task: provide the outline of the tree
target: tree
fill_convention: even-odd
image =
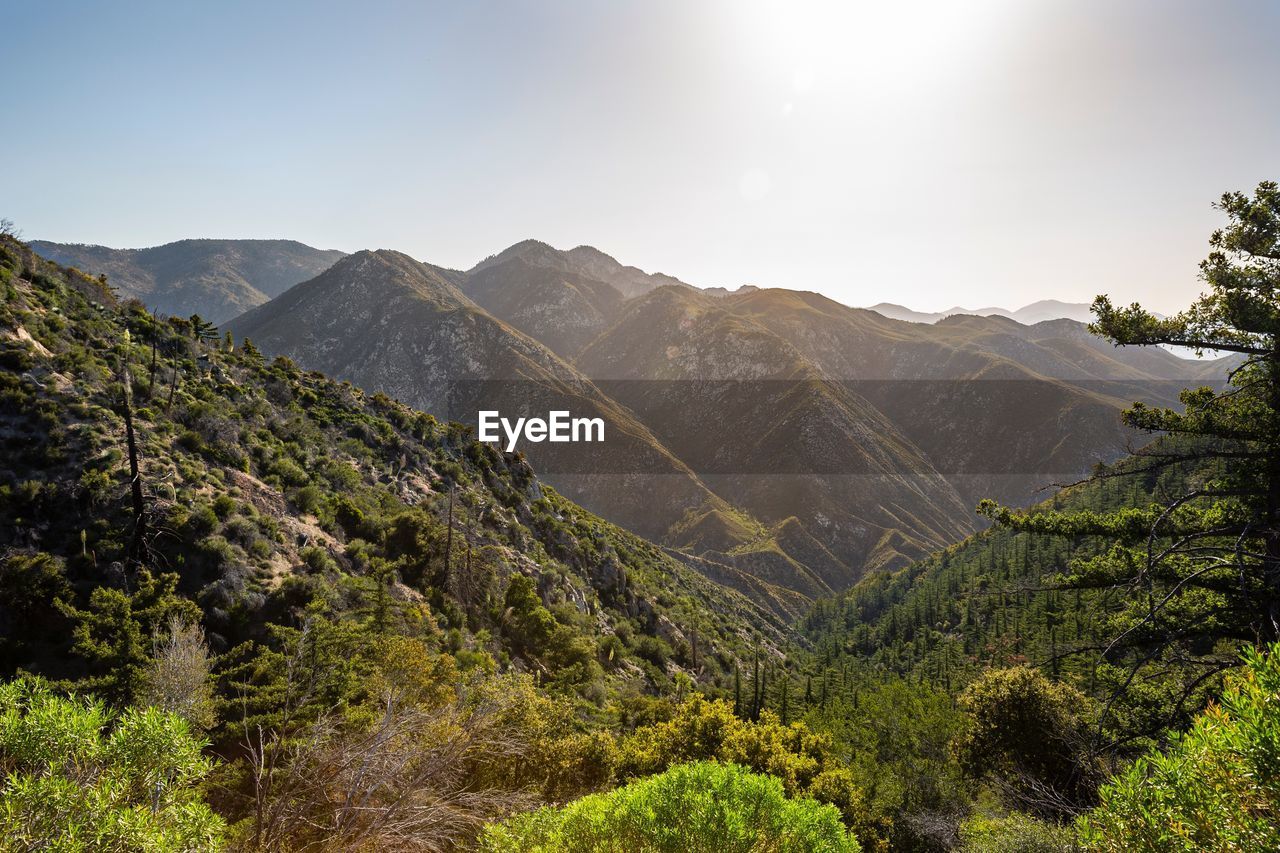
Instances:
[[[1280,186],[1263,181],[1252,195],[1225,193],[1215,207],[1227,215],[1228,224],[1211,235],[1211,252],[1199,267],[1209,289],[1187,311],[1161,319],[1140,306],[1116,307],[1106,295],[1095,299],[1093,331],[1120,346],[1180,346],[1236,354],[1239,360],[1225,389],[1193,388],[1181,393],[1182,411],[1137,403],[1122,415],[1128,426],[1164,437],[1137,452],[1129,463],[1097,472],[1093,480],[1158,477],[1173,490],[1151,503],[1117,510],[1018,512],[984,501],[979,511],[1015,529],[1072,536],[1096,535],[1112,544],[1103,554],[1074,564],[1062,587],[1100,590],[1122,604],[1113,612],[1107,641],[1096,647],[1100,678],[1113,680],[1112,702],[1135,685],[1177,678],[1177,688],[1151,702],[1161,710],[1153,719],[1137,720],[1109,747],[1162,729],[1202,703],[1221,671],[1236,665],[1236,651],[1246,642],[1268,643],[1280,637]]]
[[[80,684],[119,705],[129,704],[142,684],[142,677],[150,661],[146,651],[145,638],[156,634],[174,617],[192,624],[202,615],[196,603],[177,594],[178,575],[174,574],[153,575],[144,568],[136,576],[137,588],[132,595],[111,587],[97,587],[90,595],[88,606],[84,611],[60,601],[56,603],[59,611],[75,622],[73,650],[91,665],[91,675]]]
[[[210,679],[211,661],[203,630],[177,616],[171,616],[166,627],[154,635],[152,660],[142,673],[139,702],[182,717],[194,727],[206,730],[212,728],[215,721],[213,689]]]
[[[1044,817],[1056,818],[1075,814],[1094,801],[1100,773],[1087,749],[1087,698],[1070,686],[1052,681],[1035,670],[1024,666],[986,672],[961,693],[959,704],[969,717],[965,731],[956,739],[955,750],[963,769],[971,776],[992,780],[1013,804]]]

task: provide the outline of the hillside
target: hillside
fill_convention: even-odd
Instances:
[[[614,691],[659,689],[679,673],[723,689],[737,659],[760,648],[781,650],[790,640],[778,618],[663,553],[660,549],[582,510],[539,482],[526,462],[470,440],[465,430],[395,402],[226,341],[182,319],[159,321],[136,303],[119,304],[96,279],[42,260],[21,243],[0,240],[0,284],[6,292],[0,327],[4,462],[0,464],[0,532],[5,631],[0,657],[6,676],[19,667],[54,677],[114,679],[112,657],[93,654],[69,629],[110,595],[142,595],[164,573],[173,573],[175,601],[195,602],[220,666],[233,667],[314,618],[363,614],[449,640],[456,649],[491,655],[517,671],[539,672],[565,689],[604,700],[597,684]],[[544,620],[536,638],[509,621],[518,578],[528,579],[530,617]],[[136,448],[138,490],[130,496],[131,436]]]
[[[750,593],[757,582],[812,598],[840,591],[869,571],[901,567],[976,530],[972,508],[982,497],[1025,506],[1055,482],[1072,482],[1096,464],[1121,458],[1133,438],[1118,421],[1118,411],[1136,398],[1169,405],[1186,384],[1219,379],[1232,361],[1187,361],[1161,349],[1111,348],[1073,320],[1057,319],[1027,325],[1003,316],[953,315],[929,325],[896,320],[811,293],[755,288],[705,293],[667,276],[645,273],[586,246],[565,251],[530,239],[460,273],[387,251],[359,253],[226,325],[264,349],[431,412],[472,423],[479,408],[529,416],[556,409],[605,419],[608,440],[601,445],[524,445],[534,467],[567,496],[628,529],[699,559],[690,562]],[[767,597],[777,613],[793,612],[785,594]]]
[[[102,246],[34,241],[30,244],[35,251],[57,263],[108,276],[108,283],[124,297],[141,299],[152,311],[179,316],[197,314],[215,323],[226,321],[280,294],[293,285],[316,276],[344,255],[340,251],[316,249],[292,240],[247,240],[188,239],[146,249],[115,249]]]
[[[556,409],[605,420],[605,442],[590,447],[545,444],[523,446],[538,471],[552,473],[554,483],[568,496],[609,519],[645,536],[658,538],[685,513],[720,503],[686,466],[668,452],[630,413],[600,392],[588,379],[545,347],[487,314],[433,269],[397,252],[379,251],[350,255],[325,273],[226,325],[238,337],[248,338],[269,355],[285,354],[304,366],[349,381],[366,390],[382,392],[419,409],[473,424],[479,409],[495,409],[506,416],[543,414]]]
[[[1103,652],[1125,627],[1123,620],[1133,589],[1070,589],[1067,580],[1086,559],[1105,553],[1112,543],[1096,536],[1045,535],[992,527],[898,571],[867,576],[843,595],[819,602],[800,624],[817,650],[818,659],[836,667],[851,662],[921,680],[953,693],[988,668],[1029,664],[1117,705],[1113,710],[1129,729],[1152,731],[1185,721],[1217,687],[1216,679],[1203,679],[1207,667],[1234,661],[1239,644],[1209,640],[1214,628],[1206,625],[1206,639],[1192,641],[1167,663],[1143,672],[1143,689],[1124,688],[1130,658]],[[1031,511],[1104,512],[1154,506],[1213,479],[1209,468],[1181,463],[1157,472],[1139,456],[1126,458],[1107,469],[1107,476],[1069,487],[1033,507]],[[1168,452],[1177,446],[1164,437],[1144,453]],[[1171,708],[1180,713],[1169,720]]]
[[[739,564],[749,550],[759,571],[765,563],[794,562],[821,582],[816,588],[799,576],[787,585],[813,595],[823,586],[837,590],[865,571],[898,565],[906,558],[921,556],[972,531],[971,512],[919,452],[873,406],[846,385],[830,381],[795,348],[753,321],[729,312],[720,300],[678,288],[663,288],[630,303],[619,321],[584,350],[576,362],[604,391],[628,407],[714,490],[770,527],[789,521],[797,527],[795,540],[780,541],[772,531],[762,543],[723,541]],[[803,540],[815,545],[803,560],[785,546]],[[675,543],[701,544],[702,522]],[[896,540],[901,547],[882,549],[880,544]],[[727,434],[718,424],[734,425]]]

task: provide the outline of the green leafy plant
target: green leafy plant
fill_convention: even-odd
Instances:
[[[1232,674],[1220,703],[1203,712],[1188,731],[1175,737],[1167,751],[1151,751],[1101,789],[1101,805],[1079,821],[1080,837],[1086,849],[1104,851],[1240,851],[1280,849],[1280,643],[1266,651],[1250,650],[1243,655],[1244,669]]]
[[[856,839],[845,831],[836,809],[807,798],[788,799],[778,779],[750,772],[741,766],[702,762],[678,765],[661,774],[632,783],[609,793],[588,796],[561,808],[545,808],[490,827],[481,840],[481,849],[489,851],[563,851],[567,853],[665,851],[714,851],[728,853],[754,851],[855,853],[861,849]]]
[[[221,849],[225,823],[202,801],[197,787],[212,765],[201,753],[205,743],[193,736],[183,718],[154,709],[130,710],[116,717],[100,701],[57,696],[39,681],[20,680],[0,685],[0,768],[6,776],[0,786],[0,833],[7,849],[200,851]]]

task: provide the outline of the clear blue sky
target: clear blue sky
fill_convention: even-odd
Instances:
[[[6,109],[0,140],[0,216],[14,219],[29,238],[143,247],[189,236],[284,237],[341,249],[393,247],[430,262],[464,268],[520,239],[534,236],[561,247],[590,243],[629,263],[705,285],[760,284],[819,290],[852,305],[894,300],[918,308],[1023,304],[1047,296],[1082,302],[1101,290],[1172,311],[1199,290],[1194,268],[1217,217],[1209,205],[1219,193],[1280,175],[1280,3],[1177,0],[994,0],[872,4],[750,0],[610,2],[84,2],[0,0]]]

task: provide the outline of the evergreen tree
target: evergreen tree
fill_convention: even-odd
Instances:
[[[1138,305],[1117,308],[1105,295],[1095,299],[1093,331],[1120,346],[1173,345],[1240,355],[1226,388],[1201,387],[1182,392],[1183,411],[1136,404],[1122,415],[1133,428],[1167,436],[1137,453],[1137,463],[1098,472],[1094,479],[1147,477],[1177,488],[1150,501],[1122,508],[1020,512],[983,502],[983,513],[1016,529],[1070,536],[1095,535],[1112,544],[1101,554],[1074,562],[1064,584],[1068,587],[1113,591],[1120,611],[1112,617],[1097,651],[1101,674],[1113,676],[1116,694],[1141,680],[1142,671],[1163,672],[1183,666],[1181,684],[1161,700],[1166,723],[1195,701],[1216,673],[1235,664],[1237,647],[1246,642],[1268,643],[1280,638],[1280,186],[1264,181],[1253,195],[1226,193],[1217,205],[1229,222],[1210,236],[1211,252],[1199,268],[1209,289],[1189,309],[1162,319]]]

